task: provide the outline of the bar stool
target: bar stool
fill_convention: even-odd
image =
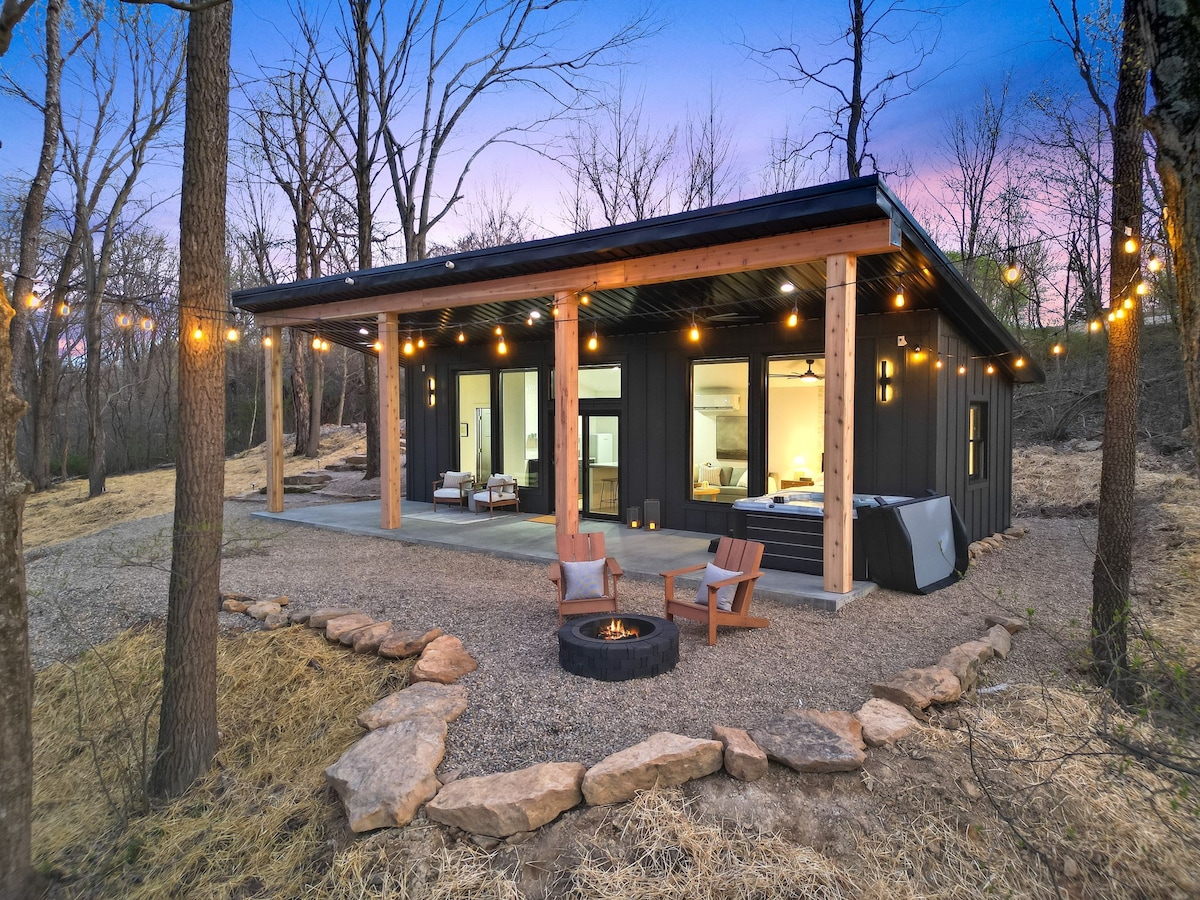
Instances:
[[[600,496],[597,503],[598,508],[609,507],[610,505],[615,512],[618,502],[617,491],[617,482],[618,480],[616,476],[609,476],[600,479]]]

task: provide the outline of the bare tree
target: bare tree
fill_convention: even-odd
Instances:
[[[799,89],[816,88],[824,91],[829,98],[823,112],[829,124],[806,138],[783,148],[787,155],[809,159],[824,155],[831,165],[840,154],[846,177],[857,178],[865,171],[882,171],[871,146],[871,130],[877,117],[888,107],[926,84],[916,74],[936,50],[940,37],[939,7],[915,7],[906,0],[847,0],[848,21],[839,35],[825,45],[834,49],[829,59],[814,62],[811,44],[802,44],[791,37],[765,49],[752,49],[781,81]],[[880,74],[870,74],[868,69],[890,51],[895,55]]]
[[[1162,182],[1167,235],[1173,260],[1178,296],[1179,331],[1192,428],[1192,445],[1197,466],[1200,466],[1200,116],[1197,105],[1196,86],[1200,81],[1200,43],[1196,42],[1197,26],[1195,3],[1168,3],[1161,0],[1141,0],[1143,18],[1139,24],[1146,34],[1147,61],[1156,102],[1147,120],[1157,148],[1155,166]]]
[[[682,181],[680,205],[685,210],[711,207],[724,202],[735,192],[737,179],[732,169],[732,130],[722,115],[717,98],[710,86],[707,108],[697,116],[689,115],[685,129],[683,145],[686,156],[686,174]]]
[[[573,192],[568,198],[568,224],[578,231],[599,225],[610,225],[639,220],[671,212],[675,182],[674,160],[678,132],[677,128],[657,129],[643,122],[642,97],[629,101],[623,80],[614,95],[601,104],[601,114],[578,123],[568,137],[566,153],[559,160],[572,177]]]

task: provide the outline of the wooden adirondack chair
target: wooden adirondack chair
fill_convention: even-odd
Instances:
[[[675,578],[680,575],[706,569],[706,563],[662,573],[665,580],[665,617],[672,621],[676,615],[708,623],[708,645],[715,645],[718,625],[757,628],[767,627],[770,620],[749,616],[749,610],[755,584],[761,574],[759,567],[765,546],[760,543],[722,536],[713,562],[718,568],[744,573],[739,576],[711,582],[707,586],[707,604],[696,603],[691,598],[675,600]],[[718,608],[718,590],[736,584],[731,610],[726,611]]]
[[[550,565],[549,576],[557,591],[558,597],[559,627],[561,627],[564,615],[600,612],[617,612],[617,582],[624,572],[615,559],[606,556],[604,534],[599,532],[559,536],[556,543],[558,560]],[[604,560],[602,588],[596,595],[567,600],[568,587],[561,562],[583,562]]]

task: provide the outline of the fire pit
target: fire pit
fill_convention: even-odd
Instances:
[[[652,616],[605,613],[583,617],[565,623],[558,631],[560,665],[568,671],[579,676],[608,681],[620,681],[654,676],[672,670],[678,661],[678,628],[672,621]]]

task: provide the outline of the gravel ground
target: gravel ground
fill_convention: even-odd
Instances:
[[[1080,519],[1028,519],[1032,534],[984,557],[959,584],[924,597],[879,590],[834,614],[756,600],[753,611],[772,620],[765,630],[722,630],[715,648],[707,646],[701,624],[680,621],[680,663],[673,672],[645,680],[608,684],[566,674],[557,663],[555,600],[543,565],[264,522],[250,518],[260,502],[229,502],[226,509],[227,557],[223,563],[222,588],[262,597],[287,594],[296,608],[349,605],[404,628],[438,627],[460,637],[480,666],[462,681],[469,688],[470,709],[451,727],[443,770],[469,775],[509,770],[539,762],[576,760],[589,765],[662,729],[707,738],[713,723],[753,728],[789,706],[855,710],[869,695],[870,682],[905,668],[934,663],[950,646],[982,635],[985,613],[1033,609],[1039,628],[1017,635],[1010,659],[987,664],[986,683],[1037,681],[1069,670],[1087,631],[1094,522]],[[105,641],[126,627],[166,616],[170,515],[129,523],[34,554],[28,566],[32,650],[37,667],[74,656],[91,644]],[[626,580],[621,585],[622,609],[661,615],[662,585]],[[222,624],[231,630],[253,624],[247,617],[222,614]]]

